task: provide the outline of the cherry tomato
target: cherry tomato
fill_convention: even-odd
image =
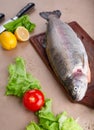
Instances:
[[[43,93],[39,90],[37,89],[33,89],[28,91],[24,94],[23,99],[23,103],[26,108],[34,112],[35,112],[41,109],[44,104],[45,101]]]

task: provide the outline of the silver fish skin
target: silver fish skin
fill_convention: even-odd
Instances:
[[[53,70],[57,76],[60,81],[63,85],[68,94],[74,102],[75,101],[79,101],[83,99],[86,93],[88,85],[88,81],[87,77],[88,73],[88,57],[84,46],[82,42],[77,36],[76,34],[69,25],[63,22],[59,19],[60,15],[60,13],[59,12],[59,17],[55,17],[58,13],[56,15],[51,12],[41,12],[40,15],[48,21],[47,28],[47,33],[46,51],[50,64],[51,65]]]

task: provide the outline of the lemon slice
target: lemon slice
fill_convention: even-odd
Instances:
[[[17,39],[17,40],[22,41],[27,41],[29,38],[29,34],[28,30],[24,27],[22,26],[21,26],[17,27],[18,28],[14,31],[16,32],[14,33]]]

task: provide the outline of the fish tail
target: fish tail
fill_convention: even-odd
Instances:
[[[60,10],[56,10],[54,11],[50,12],[52,11],[46,12],[40,12],[39,14],[40,16],[48,21],[49,19],[49,15],[53,15],[57,17],[58,18],[60,18],[61,14]]]

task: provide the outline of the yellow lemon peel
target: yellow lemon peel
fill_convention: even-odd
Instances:
[[[3,48],[7,50],[11,50],[15,48],[17,45],[17,40],[15,36],[12,32],[6,31],[5,31],[1,33],[0,36],[0,43],[2,47]]]

